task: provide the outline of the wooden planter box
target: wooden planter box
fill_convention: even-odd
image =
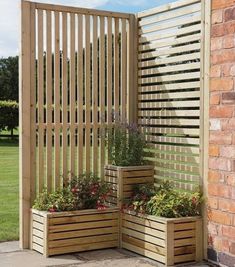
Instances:
[[[150,258],[168,266],[191,262],[198,262],[202,260],[202,221],[201,217],[190,217],[171,219],[152,216],[138,215],[132,212],[125,211],[122,215],[121,240],[121,247]]]
[[[149,165],[143,166],[137,166],[125,167],[110,165],[106,165],[104,170],[105,176],[105,181],[110,184],[111,184],[112,188],[112,195],[108,198],[108,202],[112,205],[116,205],[121,206],[123,201],[131,197],[133,191],[133,187],[138,184],[154,183],[154,167]]]
[[[69,212],[62,212],[54,213],[44,212],[32,209],[32,239],[31,241],[32,249],[37,251],[46,256],[91,250],[116,247],[119,247],[119,210],[116,208],[108,208],[105,210],[85,210]]]

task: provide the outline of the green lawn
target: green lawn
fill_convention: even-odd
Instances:
[[[11,141],[0,139],[0,241],[14,240],[18,240],[19,234],[19,224],[18,220],[19,212],[19,203],[18,198],[19,200],[18,175],[19,170],[18,165],[18,145],[17,141]]]

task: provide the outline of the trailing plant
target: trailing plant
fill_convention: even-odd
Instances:
[[[189,192],[182,192],[174,188],[170,182],[163,182],[158,188],[154,190],[150,187],[148,192],[143,195],[142,191],[148,189],[147,187],[141,188],[137,192],[128,205],[128,207],[138,212],[146,213],[150,215],[161,216],[161,217],[172,218],[192,216],[196,216],[200,215],[200,206],[202,202],[202,195],[197,191],[191,193]]]
[[[73,177],[68,184],[61,189],[59,189],[52,193],[48,193],[46,189],[36,198],[33,208],[40,210],[49,211],[51,212],[68,211],[86,209],[95,209],[93,208],[102,209],[106,208],[105,202],[107,197],[111,191],[111,187],[106,183],[100,180],[99,177],[93,174],[89,173],[90,174],[82,174],[77,177]]]
[[[117,124],[109,130],[108,139],[108,153],[109,159],[114,165],[119,166],[138,166],[144,164],[144,153],[145,155],[144,149],[146,146],[145,136],[144,135],[137,126],[136,124],[115,123]]]

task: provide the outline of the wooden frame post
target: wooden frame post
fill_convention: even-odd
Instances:
[[[34,45],[35,31],[33,27],[35,18],[34,14],[35,10],[34,3],[22,0],[21,5],[21,37],[20,46],[21,50],[20,54],[19,73],[19,107],[19,132],[20,136],[19,143],[20,157],[19,164],[20,184],[19,182],[20,196],[20,248],[25,249],[30,247],[30,209],[35,193],[35,179],[34,175],[35,165],[35,152],[34,143],[36,139],[36,133],[32,136],[32,131],[35,126],[33,122],[35,119],[35,101],[34,97],[35,95],[34,88],[35,56]]]
[[[209,94],[210,60],[210,39],[211,17],[211,0],[202,0],[201,6],[202,10],[202,30],[201,53],[201,91],[200,100],[201,98],[200,107],[200,168],[200,174],[202,190],[204,198],[207,199],[208,191],[208,169],[209,147]],[[208,238],[207,219],[207,204],[205,203],[202,208],[203,222],[203,255],[204,259],[207,259]]]

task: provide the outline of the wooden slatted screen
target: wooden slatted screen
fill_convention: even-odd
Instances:
[[[177,2],[138,13],[138,32],[139,36],[138,43],[138,122],[146,133],[148,142],[150,146],[148,158],[155,166],[155,177],[157,181],[162,180],[172,180],[176,186],[184,190],[189,190],[193,189],[200,184],[199,170],[200,160],[200,107],[201,83],[200,79],[201,69],[201,45],[202,33],[201,0],[183,0]]]
[[[102,176],[104,164],[107,163],[107,152],[105,139],[108,127],[114,123],[114,119],[118,117],[126,121],[131,116],[127,111],[128,92],[133,86],[133,80],[127,79],[127,70],[132,70],[133,62],[127,62],[127,54],[133,51],[132,44],[128,42],[131,29],[130,18],[135,15],[128,14],[85,9],[37,3],[26,3],[30,6],[31,30],[31,50],[33,54],[29,57],[35,63],[33,67],[35,74],[29,91],[32,95],[31,104],[32,119],[31,124],[32,149],[35,153],[32,157],[34,178],[34,184],[31,190],[34,196],[45,187],[50,191],[63,185],[73,175],[77,175],[83,172],[93,172]]]

